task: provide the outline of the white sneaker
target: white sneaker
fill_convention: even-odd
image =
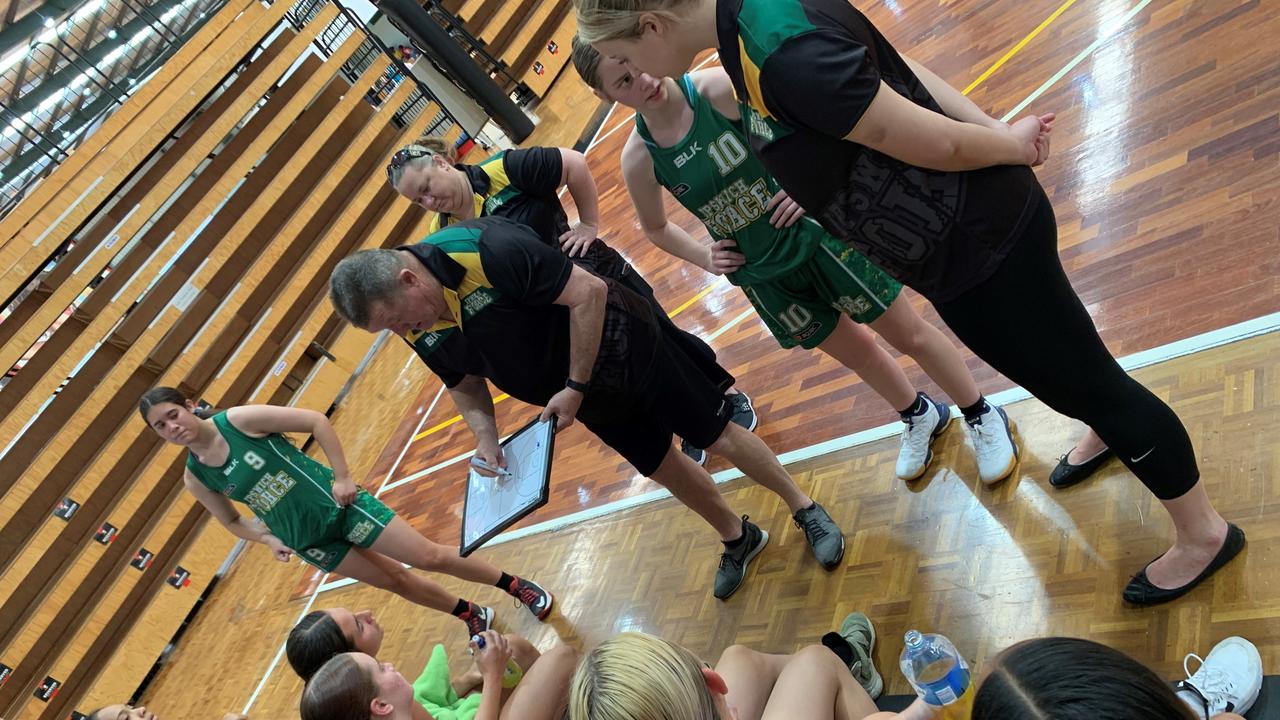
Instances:
[[[896,464],[896,476],[905,481],[911,481],[919,478],[924,474],[933,457],[931,446],[932,441],[948,428],[952,418],[950,408],[946,405],[938,403],[925,394],[927,409],[922,415],[904,420],[900,449]]]
[[[973,444],[981,481],[985,484],[992,484],[1005,478],[1012,473],[1017,463],[1018,449],[1012,437],[1012,425],[1003,409],[988,403],[989,409],[981,415],[967,422]]]
[[[1202,714],[1207,719],[1222,713],[1230,712],[1243,715],[1250,709],[1258,698],[1263,678],[1262,661],[1258,650],[1250,641],[1233,635],[1225,639],[1214,647],[1205,659],[1191,652],[1184,659],[1184,671],[1188,677],[1175,686],[1178,696],[1184,700],[1198,716]],[[1201,663],[1194,675],[1188,670],[1188,662],[1192,657]]]

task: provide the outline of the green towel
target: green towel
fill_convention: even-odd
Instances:
[[[417,680],[413,683],[415,700],[425,707],[435,720],[474,720],[479,708],[481,697],[479,692],[460,699],[454,691],[450,683],[450,676],[447,656],[443,645],[436,644],[428,662]]]

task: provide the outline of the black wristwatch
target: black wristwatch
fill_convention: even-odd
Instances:
[[[585,383],[575,381],[571,378],[566,379],[566,387],[584,394],[588,391],[589,385],[589,381]]]

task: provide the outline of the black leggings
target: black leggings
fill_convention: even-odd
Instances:
[[[1069,283],[1058,256],[1056,220],[1049,200],[1042,196],[1035,214],[1020,239],[992,277],[949,302],[933,303],[943,320],[976,355],[1056,411],[1089,424],[1157,498],[1165,500],[1181,497],[1197,483],[1199,475],[1195,454],[1185,428],[1172,409],[1124,372],[1102,342],[1088,313]]]

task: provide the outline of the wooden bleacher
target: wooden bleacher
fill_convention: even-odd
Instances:
[[[309,51],[314,41],[339,13],[329,4],[299,30],[289,28],[269,43],[290,5],[232,0],[137,93],[0,223],[0,288],[13,306],[0,327],[0,364],[17,368],[0,394],[0,432],[13,442],[0,464],[0,662],[13,670],[0,689],[0,718],[58,720],[132,697],[236,542],[180,486],[185,453],[160,441],[137,417],[136,399],[151,386],[168,384],[220,406],[266,401],[327,411],[375,339],[337,320],[326,298],[328,274],[340,258],[357,249],[393,245],[425,232],[423,212],[397,198],[386,185],[383,167],[391,150],[428,130],[441,109],[432,103],[400,129],[391,118],[409,99],[414,86],[402,84],[376,109],[362,93],[386,68],[376,62],[353,84],[338,72],[363,39],[357,31],[324,61]],[[46,700],[35,696],[48,677],[60,685]],[[54,514],[67,498],[79,505],[69,518]],[[179,565],[188,573],[185,582],[168,582]],[[150,563],[132,563],[144,549]]]

